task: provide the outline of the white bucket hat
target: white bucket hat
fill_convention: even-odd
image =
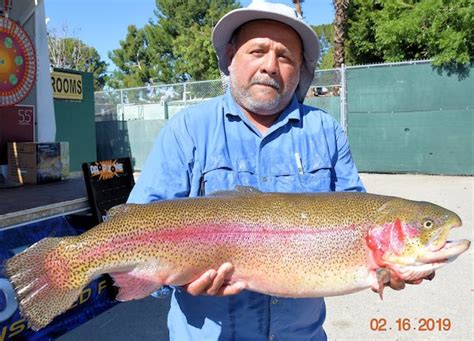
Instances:
[[[294,9],[286,5],[274,3],[269,3],[261,0],[259,1],[254,1],[247,7],[234,10],[223,16],[215,26],[212,33],[212,41],[218,58],[219,68],[224,75],[229,75],[228,67],[231,61],[227,60],[226,49],[227,45],[230,41],[235,30],[246,22],[263,19],[278,21],[291,27],[298,33],[302,41],[304,61],[301,67],[299,84],[296,90],[296,94],[299,102],[303,102],[314,76],[315,64],[319,57],[320,50],[318,36],[308,24],[304,22]]]

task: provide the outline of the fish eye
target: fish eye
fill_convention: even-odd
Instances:
[[[434,227],[434,222],[432,220],[428,219],[429,220],[424,221],[423,225],[424,227],[425,228],[430,229]]]

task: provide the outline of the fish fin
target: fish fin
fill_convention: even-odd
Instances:
[[[162,283],[157,280],[156,271],[152,266],[148,265],[146,266],[139,266],[128,272],[117,272],[108,274],[114,279],[114,285],[118,287],[119,291],[116,298],[119,301],[126,301],[140,299],[147,297],[161,287]]]
[[[220,196],[224,195],[228,196],[231,195],[252,194],[261,194],[262,192],[258,189],[254,187],[250,186],[244,186],[239,185],[235,186],[234,190],[229,190],[217,191],[210,194],[210,196],[215,196],[219,195]]]
[[[45,238],[5,262],[5,273],[12,284],[16,294],[22,316],[27,320],[29,326],[34,330],[39,330],[48,324],[57,316],[69,309],[79,296],[83,287],[87,284],[87,280],[82,280],[78,273],[72,269],[70,261],[66,256],[57,251],[59,246],[69,237],[63,238]],[[73,273],[75,281],[70,280]]]
[[[387,284],[390,280],[390,271],[384,268],[378,268],[376,271],[376,276],[377,280],[378,288],[376,288],[376,293],[377,291],[379,295],[381,299],[382,301],[383,299],[383,292],[385,285],[386,282]]]
[[[115,206],[114,206],[108,210],[107,211],[105,220],[108,220],[120,214],[127,212],[130,207],[135,205],[137,204],[120,204]]]
[[[240,193],[251,193],[258,194],[262,193],[260,190],[254,187],[250,186],[245,186],[237,185],[234,190]]]

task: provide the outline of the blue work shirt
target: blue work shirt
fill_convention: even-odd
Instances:
[[[264,135],[257,130],[228,93],[174,115],[160,132],[136,185],[127,202],[142,203],[171,198],[205,195],[220,190],[231,190],[237,185],[252,186],[264,192],[301,192],[364,191],[350,152],[347,139],[338,122],[325,112],[299,103],[294,95],[288,106]],[[239,295],[223,297],[192,296],[179,288],[175,288],[168,317],[170,340],[325,340],[326,336],[322,327],[325,317],[325,305],[323,298],[283,298],[270,296],[244,290]]]

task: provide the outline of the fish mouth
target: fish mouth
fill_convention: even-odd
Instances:
[[[439,243],[440,237],[445,231],[441,229],[440,229],[432,236],[427,244],[427,250],[430,252],[436,252],[442,249],[448,242],[448,241],[443,242]]]
[[[467,250],[470,246],[471,242],[468,240],[463,239],[463,240],[452,241],[448,241],[438,249],[434,251],[427,250],[423,255],[417,257],[417,260],[424,263],[431,263],[443,261],[444,262],[450,262],[457,258],[461,254]]]
[[[441,237],[444,233],[449,233],[450,229],[457,228],[462,226],[462,221],[459,216],[455,214],[451,219],[452,219],[452,221],[450,225],[447,229],[440,229],[432,236],[427,244],[428,246],[428,250],[431,252],[437,252],[444,248],[449,241],[447,241],[439,243],[438,241],[440,241]],[[448,247],[452,247],[450,246],[448,245]]]

